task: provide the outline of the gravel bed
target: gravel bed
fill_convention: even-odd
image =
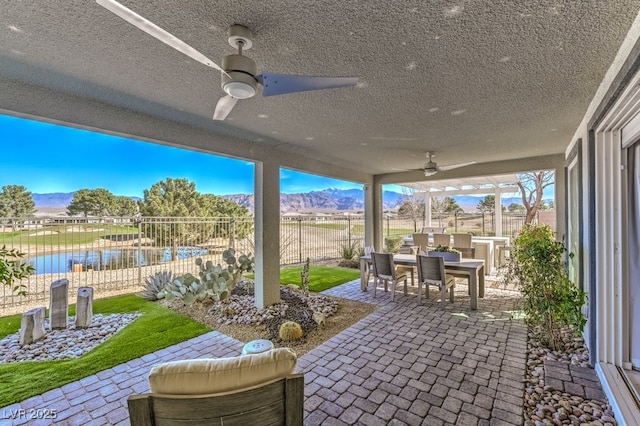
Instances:
[[[565,350],[553,352],[539,343],[539,334],[537,330],[529,331],[527,370],[525,381],[524,408],[524,426],[563,425],[617,426],[611,406],[607,402],[589,399],[559,391],[544,383],[544,360],[553,360],[576,366],[589,367],[589,354],[582,337],[577,337],[573,331],[567,328],[562,332],[562,340]]]
[[[33,343],[21,346],[19,342],[19,332],[6,336],[0,340],[0,364],[27,361],[46,361],[76,358],[88,352],[118,332],[141,315],[141,313],[129,313],[125,314],[111,314],[107,315],[97,314],[93,316],[92,325],[86,328],[75,328],[75,317],[69,317],[67,329],[49,330],[49,319],[45,319],[45,328],[47,332],[44,338]]]

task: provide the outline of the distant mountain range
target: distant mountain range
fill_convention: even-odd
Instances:
[[[328,212],[339,211],[364,211],[364,194],[363,190],[357,189],[343,189],[329,188],[324,190],[305,193],[289,194],[280,194],[281,208],[281,212],[285,213],[290,212],[299,212],[322,211]],[[384,191],[384,209],[393,209],[399,207],[404,199],[404,195],[393,191]],[[252,212],[254,208],[254,196],[245,194],[237,194],[233,195],[226,195],[222,197],[247,207]]]
[[[282,213],[321,211],[327,212],[344,211],[364,211],[364,192],[360,189],[345,189],[329,188],[324,190],[293,194],[280,194]],[[74,192],[68,193],[33,193],[32,197],[35,203],[36,209],[58,209],[65,210],[72,200]],[[475,212],[479,202],[484,199],[484,196],[463,195],[453,197],[461,208],[468,212]],[[404,194],[392,191],[384,191],[383,197],[384,201],[383,205],[384,209],[392,210],[398,208],[403,202],[405,198]],[[250,194],[235,194],[222,197],[247,207],[251,212],[254,208],[254,196]],[[512,203],[521,204],[521,199],[517,197],[502,197],[502,205],[507,206]],[[135,200],[139,200],[139,197],[130,197]]]

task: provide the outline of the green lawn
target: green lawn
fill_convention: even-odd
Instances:
[[[309,274],[309,291],[319,292],[356,279],[361,275],[358,269],[352,269],[335,267],[317,266],[311,266]],[[301,275],[302,267],[294,267],[281,269],[280,276],[280,280],[281,284],[290,284],[301,285]]]
[[[142,312],[141,316],[103,344],[77,359],[61,361],[27,362],[8,364],[0,364],[0,381],[2,389],[0,393],[0,407],[12,404],[117,365],[189,339],[210,331],[207,327],[156,303],[149,302],[135,295],[129,295],[96,300],[93,309],[94,313],[107,314],[111,313]],[[0,318],[0,338],[20,330],[20,315]],[[70,306],[70,315],[75,315],[75,306]]]
[[[97,224],[90,224],[74,225],[68,224],[62,225],[49,226],[36,230],[29,230],[14,232],[0,233],[0,245],[14,246],[15,245],[53,245],[60,246],[93,243],[96,239],[112,235],[135,234],[137,235],[138,231],[136,227],[128,226]],[[70,230],[70,229],[80,226],[87,231]],[[47,232],[47,234],[36,235],[43,232]]]
[[[107,313],[143,312],[143,315],[107,341],[87,354],[73,360],[0,364],[0,407],[12,404],[117,365],[189,339],[210,331],[207,327],[156,303],[149,302],[135,295],[128,295],[94,301],[93,313]],[[335,267],[311,266],[309,290],[319,292],[359,278],[359,270]],[[21,315],[0,318],[0,338],[19,331]],[[281,269],[281,284],[301,285],[301,267]],[[75,315],[75,305],[71,305],[69,315]]]

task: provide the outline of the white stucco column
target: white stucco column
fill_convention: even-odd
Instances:
[[[273,161],[256,162],[254,190],[255,202],[255,261],[256,265],[255,278],[255,304],[259,309],[280,302],[280,296],[279,288],[280,274],[279,242],[280,236],[280,165]]]
[[[383,199],[382,184],[376,183],[374,177],[374,183],[371,187],[370,193],[372,208],[372,241],[373,245],[376,250],[382,250],[384,246],[383,241]]]
[[[365,246],[375,246],[374,229],[375,225],[374,214],[374,193],[372,184],[363,184],[364,200],[364,221],[365,233],[364,240]]]
[[[425,218],[425,226],[428,227],[432,227],[432,216],[431,199],[430,192],[426,190],[423,194],[425,206],[425,213],[424,211]]]
[[[567,208],[566,203],[566,182],[564,170],[564,164],[557,166],[554,171],[555,175],[554,191],[555,193],[554,204],[556,216],[556,233],[558,240],[565,241],[566,243],[566,226],[565,221]]]
[[[495,192],[494,208],[495,214],[495,236],[502,236],[502,213],[501,194],[501,190],[496,187]]]

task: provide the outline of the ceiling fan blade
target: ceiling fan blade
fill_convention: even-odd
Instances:
[[[461,163],[443,166],[441,166],[440,165],[439,170],[444,171],[451,170],[457,168],[466,166],[471,165],[477,163],[474,161],[471,162]]]
[[[216,106],[213,117],[213,120],[218,120],[222,121],[227,117],[237,103],[238,99],[233,97],[229,95],[227,95],[219,99]]]
[[[268,73],[263,73],[256,78],[264,87],[263,96],[271,96],[298,92],[336,88],[356,86],[358,78],[354,77],[318,77],[291,75]]]
[[[141,16],[114,0],[96,0],[96,2],[108,10],[117,15],[126,21],[171,47],[201,63],[215,69],[227,74],[222,68],[206,57],[201,53],[184,42],[161,28],[145,18]]]

